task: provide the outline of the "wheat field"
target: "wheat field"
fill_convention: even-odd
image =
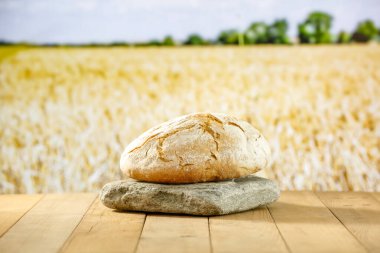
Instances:
[[[276,180],[282,189],[297,190],[380,191],[380,49],[379,45],[363,46],[291,46],[177,48],[131,48],[31,49],[7,58],[0,65],[0,193],[66,192],[71,191],[97,191],[104,183],[122,178],[118,164],[121,152],[127,144],[141,133],[154,125],[184,114],[202,111],[223,112],[248,121],[262,132],[271,144],[273,159],[270,167],[259,174]]]

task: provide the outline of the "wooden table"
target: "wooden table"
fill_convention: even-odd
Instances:
[[[162,253],[175,252],[325,252],[380,252],[380,193],[349,193],[328,192],[324,193],[302,192],[283,192],[279,201],[271,205],[251,211],[230,215],[210,217],[198,217],[182,215],[151,214],[127,212],[117,212],[103,206],[94,193],[31,195],[0,195],[0,252],[158,252]]]

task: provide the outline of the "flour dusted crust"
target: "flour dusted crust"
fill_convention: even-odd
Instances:
[[[264,137],[252,126],[248,123],[226,115],[217,113],[196,113],[183,116],[164,123],[148,130],[128,145],[122,154],[120,166],[124,174],[134,179],[148,182],[167,183],[190,183],[214,181],[242,177],[256,172],[264,168],[268,165],[270,157],[270,148]]]

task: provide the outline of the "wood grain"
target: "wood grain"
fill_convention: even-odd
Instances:
[[[246,252],[287,252],[286,246],[267,208],[265,206],[252,211],[248,211],[240,213],[222,216],[209,217],[212,247],[214,253],[235,252],[243,253]]]
[[[181,215],[150,214],[125,212],[120,213],[104,207],[94,194],[7,195],[0,195],[0,228],[3,235],[0,239],[0,252],[98,252],[136,252],[140,253],[161,251],[168,252],[283,252],[288,251],[294,252],[380,252],[380,206],[379,193],[345,193],[331,192],[323,193],[301,192],[283,192],[279,201],[269,206],[241,213],[207,218]]]
[[[152,214],[147,216],[142,234],[141,235],[137,251],[138,253],[157,252],[161,251],[167,253],[187,252],[188,253],[194,252],[195,253],[210,252],[211,250],[209,240],[208,217],[181,216],[177,215]]]
[[[86,211],[95,198],[95,194],[79,194],[51,194],[47,195],[40,201],[13,226],[4,236],[0,238],[0,252],[36,252],[40,253],[47,252],[57,252],[64,243],[70,234],[80,221]]]
[[[12,195],[0,195],[0,237],[2,237],[7,230],[11,227],[28,211],[41,199],[43,195],[27,195],[21,194],[23,195],[10,194]]]
[[[89,209],[78,226],[71,235],[61,251],[65,253],[78,252],[84,253],[109,252],[134,252],[142,230],[146,215],[142,213],[117,212],[104,206],[98,198]]]
[[[373,192],[375,193],[371,193],[374,198],[377,199],[380,203],[380,192]]]
[[[365,248],[359,243],[356,239],[334,216],[324,205],[314,193],[310,192],[283,192],[278,202],[273,204],[268,207],[276,223],[278,228],[286,242],[292,252],[366,252]]]
[[[321,193],[317,193],[318,196],[323,202],[357,239],[366,247],[369,252],[380,252],[380,204],[370,193],[356,192],[347,192],[343,193],[331,192],[325,192]]]

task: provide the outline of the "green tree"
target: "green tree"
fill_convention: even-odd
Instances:
[[[359,23],[352,36],[352,40],[358,42],[368,42],[368,41],[376,39],[378,31],[373,21],[371,20],[366,20],[364,21]]]
[[[196,34],[191,34],[184,43],[186,45],[206,45],[207,43],[200,35]]]
[[[351,41],[351,35],[348,33],[344,31],[342,31],[338,34],[337,43],[342,44],[350,43]]]
[[[231,29],[229,30],[222,31],[218,37],[217,41],[221,44],[232,45],[239,45],[239,41],[241,41],[241,35],[237,30]]]
[[[257,44],[268,43],[268,27],[265,23],[261,22],[255,22],[251,24],[245,32],[245,43],[248,44]]]
[[[109,46],[129,46],[129,43],[128,42],[120,41],[117,41],[109,43],[108,47]]]
[[[151,40],[146,43],[142,43],[138,45],[145,46],[160,46],[161,44],[162,43],[158,40]]]
[[[163,39],[162,44],[164,46],[175,46],[176,44],[174,40],[171,36],[167,36]]]
[[[287,37],[288,24],[286,20],[284,19],[279,19],[281,20],[276,20],[274,23],[269,26],[267,34],[269,43],[278,44],[289,44],[290,42],[290,40],[288,36]]]
[[[314,12],[309,15],[305,21],[298,26],[298,33],[299,39],[301,43],[312,43],[314,44],[329,43],[332,41],[330,31],[333,19],[331,15],[323,12]]]

